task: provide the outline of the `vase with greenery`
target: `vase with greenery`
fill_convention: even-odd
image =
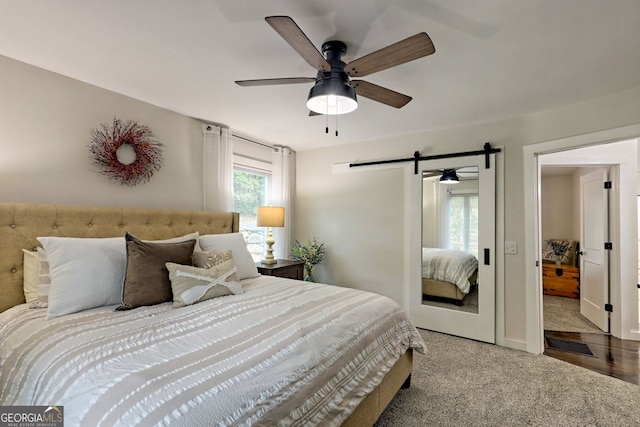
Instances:
[[[562,267],[562,260],[566,253],[569,249],[570,245],[567,240],[548,240],[547,242],[553,250],[555,255],[556,275],[562,276],[563,272]]]
[[[313,268],[318,264],[324,260],[325,254],[324,243],[319,242],[315,235],[312,239],[306,242],[295,241],[295,244],[291,247],[292,259],[296,261],[300,261],[304,263],[305,273],[304,280],[314,282],[313,272]]]

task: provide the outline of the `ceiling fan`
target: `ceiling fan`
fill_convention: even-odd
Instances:
[[[346,43],[336,40],[324,42],[321,54],[291,17],[285,16],[271,16],[264,18],[284,40],[291,45],[298,54],[317,71],[316,77],[300,77],[247,80],[235,81],[240,86],[253,86],[308,83],[315,82],[309,93],[307,107],[311,110],[310,115],[328,114],[333,115],[349,113],[357,108],[357,95],[400,109],[410,101],[411,97],[363,80],[351,80],[351,77],[361,77],[399,65],[434,53],[435,49],[431,40],[425,32],[420,33],[345,64],[341,59],[347,49]]]

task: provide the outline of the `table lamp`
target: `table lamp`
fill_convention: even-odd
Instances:
[[[284,207],[263,206],[259,206],[257,214],[257,226],[262,227],[268,227],[268,235],[266,241],[267,246],[265,258],[261,262],[264,264],[274,264],[278,262],[273,255],[273,245],[275,242],[272,231],[272,227],[284,227]]]

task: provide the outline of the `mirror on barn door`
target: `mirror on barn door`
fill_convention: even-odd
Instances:
[[[495,155],[490,155],[490,168],[486,168],[485,155],[479,155],[424,161],[420,162],[417,176],[413,178],[415,189],[414,195],[422,202],[415,208],[420,210],[420,217],[415,229],[421,230],[419,254],[412,256],[414,276],[410,288],[410,311],[412,319],[418,327],[487,342],[495,343]]]

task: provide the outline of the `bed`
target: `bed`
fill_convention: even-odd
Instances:
[[[409,385],[414,350],[425,352],[425,343],[399,306],[387,297],[352,289],[254,274],[238,243],[238,213],[41,205],[5,203],[0,205],[0,405],[62,405],[66,425],[372,425],[400,388]],[[156,292],[133,292],[151,268],[141,269],[137,257],[151,250],[155,257],[172,256],[178,250],[196,258],[194,250],[217,258],[215,264],[196,267],[166,262],[173,300],[147,305],[135,298],[157,297]],[[98,269],[113,270],[108,263],[121,260],[121,244],[125,244],[124,287],[115,305],[112,293],[92,288],[109,274],[91,276],[72,294],[64,294],[61,279],[84,269],[68,267],[100,258]],[[29,308],[42,302],[42,296],[27,305],[23,283],[30,274],[22,263],[44,245],[47,257],[39,259],[41,283],[48,262],[48,308]],[[209,286],[177,287],[204,274],[211,274]],[[85,304],[88,298],[101,305],[68,313],[72,304]],[[106,245],[114,256],[89,258],[96,249]],[[146,254],[142,265],[152,265]],[[228,292],[216,295],[221,288]]]
[[[478,261],[476,257],[470,254],[460,250],[422,247],[422,288],[423,296],[427,298],[444,298],[449,300],[453,300],[456,304],[461,305],[465,297],[469,292],[472,286],[477,284]]]

